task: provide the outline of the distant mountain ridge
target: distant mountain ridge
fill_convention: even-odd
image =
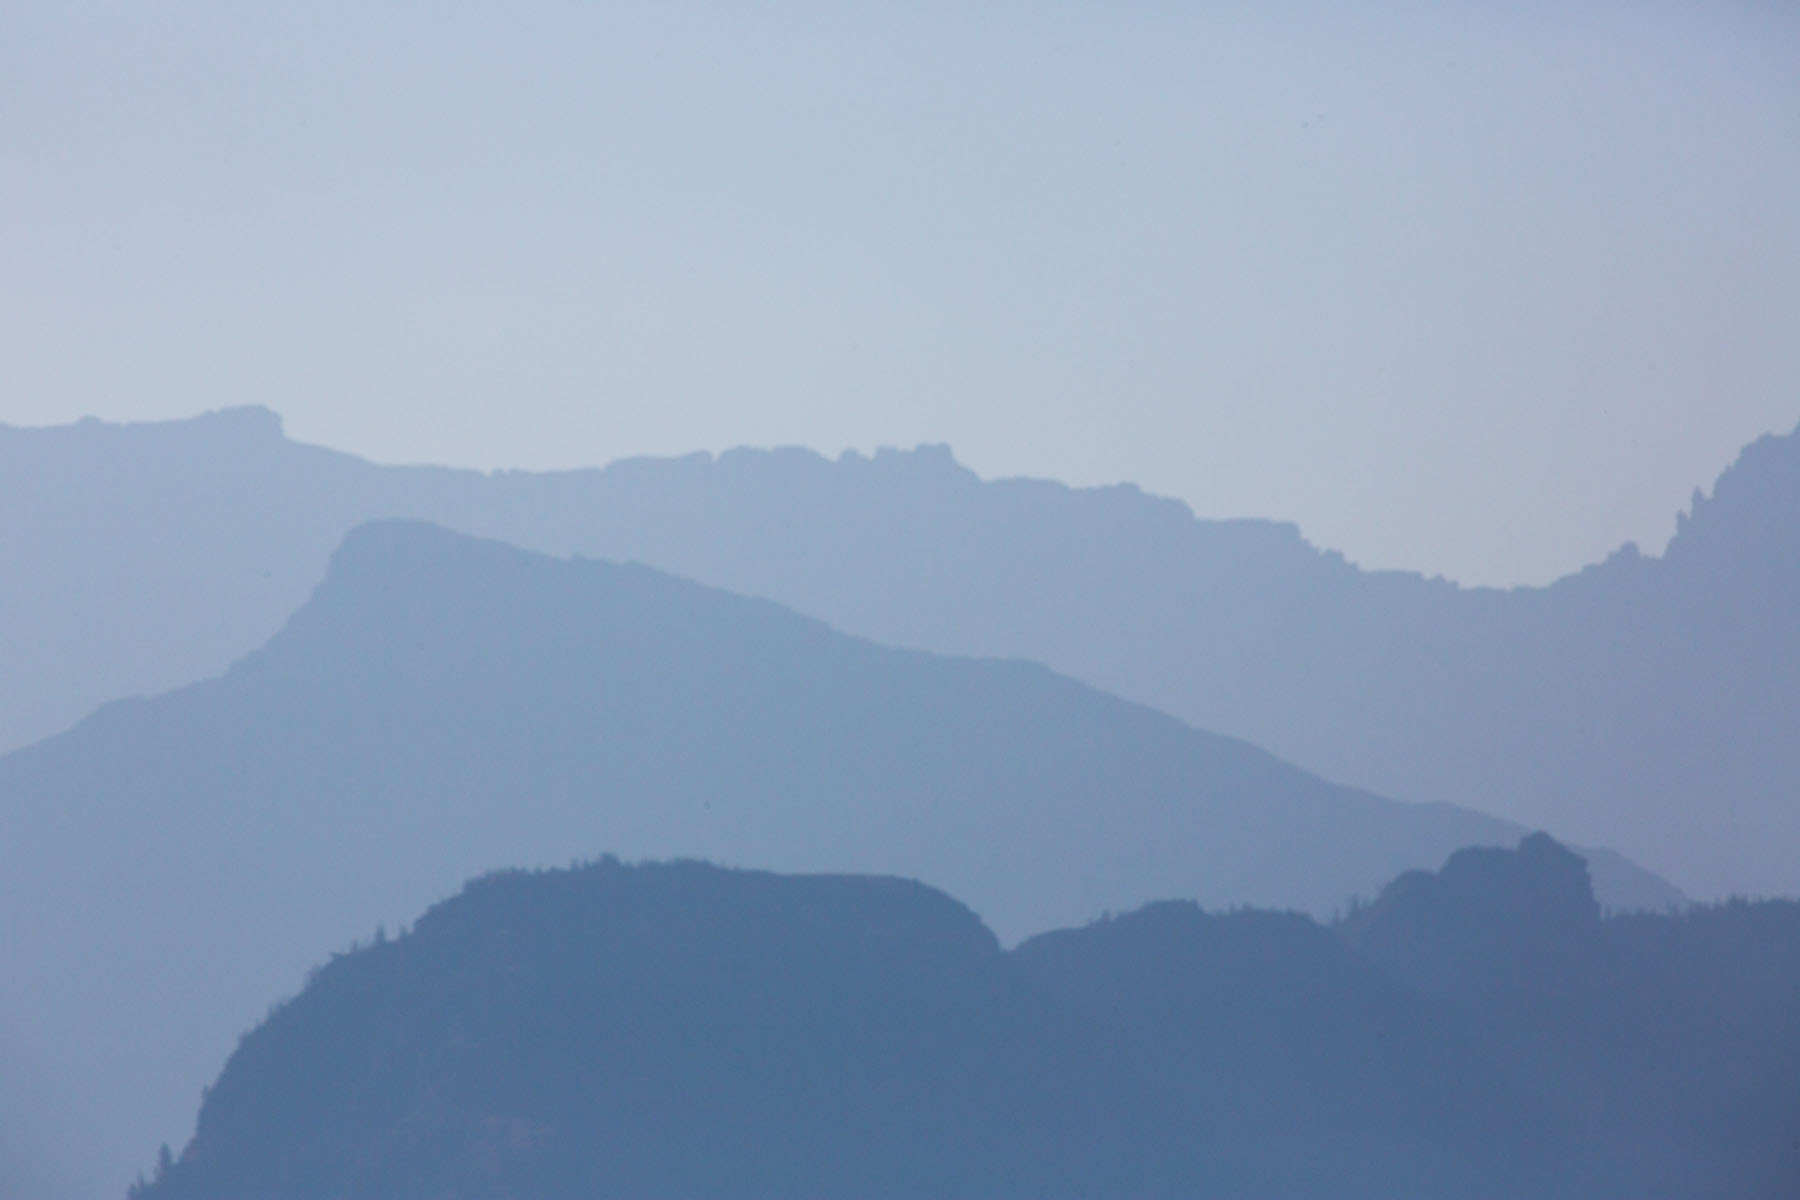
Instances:
[[[1344,926],[1325,929],[1293,913],[1210,913],[1169,902],[1034,939],[1007,953],[966,908],[899,879],[777,876],[690,863],[626,866],[612,860],[569,870],[487,876],[425,914],[409,932],[335,958],[243,1041],[204,1102],[195,1139],[137,1193],[137,1200],[398,1200],[508,1195],[740,1197],[1328,1197],[1786,1198],[1800,1182],[1800,1028],[1765,1017],[1800,1006],[1800,904],[1733,905],[1680,916],[1601,917],[1576,856],[1537,836],[1517,848],[1462,851],[1440,872],[1407,876]],[[1502,957],[1496,983],[1437,974],[1435,958]],[[1721,980],[1703,964],[1756,958],[1761,970]]]
[[[311,962],[382,921],[397,922],[465,879],[501,864],[548,865],[606,850],[636,857],[701,855],[741,865],[911,875],[969,896],[1008,940],[1166,896],[1328,911],[1406,868],[1438,861],[1458,845],[1516,839],[1519,828],[1449,806],[1405,805],[1311,777],[1256,749],[1019,661],[969,660],[880,647],[781,608],[632,566],[551,558],[409,521],[362,526],[338,550],[326,580],[273,640],[221,677],[158,698],[110,704],[71,731],[0,759],[0,945],[16,983],[0,995],[0,1034],[64,1087],[69,1121],[88,1131],[87,1162],[136,1161],[133,1141],[163,1140],[237,1032]],[[1674,895],[1664,884],[1611,856],[1612,886],[1650,905]],[[128,1095],[106,1085],[123,1073],[135,1081]]]
[[[1661,559],[1631,549],[1543,589],[1471,590],[1401,572],[1365,572],[1306,544],[1291,525],[1196,520],[1183,505],[1126,487],[1082,489],[1026,480],[981,482],[940,447],[828,461],[807,451],[738,451],[543,475],[382,466],[286,440],[273,413],[238,410],[162,425],[0,430],[0,674],[19,684],[0,693],[0,746],[17,745],[67,726],[105,699],[174,687],[216,673],[270,637],[322,576],[330,551],[351,527],[373,517],[414,517],[546,552],[636,560],[732,591],[768,597],[858,635],[936,652],[1029,659],[1204,727],[1244,738],[1321,775],[1404,799],[1457,803],[1585,842],[1615,846],[1696,894],[1800,894],[1800,752],[1789,728],[1800,699],[1800,436],[1758,439],[1693,507]]]

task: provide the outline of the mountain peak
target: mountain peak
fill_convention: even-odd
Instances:
[[[282,416],[274,410],[262,405],[241,405],[208,411],[192,419],[195,425],[240,436],[262,439],[278,439],[284,437],[284,424]]]
[[[1593,891],[1586,860],[1539,831],[1523,838],[1515,849],[1477,845],[1455,851],[1439,872],[1409,871],[1384,888],[1378,899],[1349,923],[1367,929],[1409,922],[1414,911],[1427,904],[1436,911],[1454,913],[1459,921],[1483,925],[1498,922],[1550,932],[1597,926],[1602,913]]]
[[[1710,498],[1696,487],[1688,509],[1677,514],[1677,532],[1666,553],[1676,561],[1688,554],[1724,551],[1734,557],[1753,559],[1777,553],[1792,542],[1793,524],[1800,513],[1800,427],[1786,434],[1766,434],[1744,447],[1734,462],[1717,478]]]
[[[1515,850],[1487,846],[1465,848],[1453,854],[1437,878],[1448,897],[1465,908],[1495,912],[1506,911],[1517,917],[1535,916],[1545,924],[1591,925],[1599,920],[1600,909],[1593,892],[1586,860],[1543,833],[1538,831],[1523,838]]]
[[[693,914],[713,908],[734,912],[740,926],[751,913],[766,921],[799,919],[812,939],[841,939],[865,949],[876,943],[981,956],[1000,953],[999,941],[972,910],[938,889],[900,876],[818,873],[783,875],[768,871],[725,867],[698,859],[627,863],[611,855],[569,868],[499,870],[471,881],[455,896],[432,907],[413,927],[423,940],[467,937],[470,930],[485,930],[505,940],[535,935],[537,926],[551,918],[572,920],[575,929],[591,936],[597,921],[627,912],[640,921],[650,916],[689,935],[705,934],[688,923]]]
[[[1499,1004],[1550,1005],[1563,981],[1588,975],[1599,952],[1603,927],[1601,910],[1594,897],[1585,861],[1540,832],[1524,838],[1515,850],[1478,846],[1455,852],[1440,872],[1408,871],[1383,890],[1376,902],[1345,920],[1340,930],[1353,948],[1429,993],[1457,998],[1476,1007]]]
[[[0,430],[16,433],[83,438],[98,435],[162,438],[190,436],[197,433],[234,440],[279,441],[285,437],[283,419],[276,411],[262,405],[244,405],[211,410],[191,417],[169,420],[113,421],[90,415],[68,423],[39,426],[16,426],[0,421]]]
[[[871,456],[853,450],[844,452],[837,461],[842,465],[871,469],[884,475],[972,484],[980,482],[976,473],[957,459],[951,446],[946,443],[922,443],[910,448],[887,446],[878,447]]]
[[[497,541],[455,532],[433,522],[407,518],[386,518],[366,522],[350,529],[331,557],[328,577],[368,572],[401,573],[434,561],[452,559],[465,560],[474,555],[489,555],[528,561],[540,557]]]

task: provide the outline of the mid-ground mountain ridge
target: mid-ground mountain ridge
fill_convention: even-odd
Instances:
[[[0,1036],[61,1090],[38,1105],[82,1132],[81,1161],[103,1167],[177,1135],[192,1098],[242,1028],[313,961],[381,921],[398,922],[467,878],[500,864],[552,865],[604,849],[642,858],[694,855],[767,868],[907,874],[967,896],[1008,940],[1166,896],[1328,911],[1406,868],[1436,862],[1459,845],[1516,838],[1518,828],[1447,806],[1411,806],[1324,782],[1243,743],[1210,734],[1024,662],[961,659],[879,647],[783,609],[630,565],[558,560],[408,521],[364,526],[345,541],[326,580],[276,638],[221,677],[154,699],[114,703],[67,733],[0,759],[0,930],[16,984],[0,994]],[[1651,903],[1672,893],[1613,856],[1613,886]]]
[[[186,422],[0,431],[0,677],[0,748],[50,734],[112,697],[166,689],[217,673],[270,637],[322,576],[329,554],[350,528],[373,517],[416,517],[545,552],[637,560],[732,591],[772,598],[853,634],[938,652],[1024,658],[1213,730],[1244,738],[1322,775],[1406,800],[1451,802],[1625,852],[1699,896],[1800,893],[1800,812],[1791,783],[1800,770],[1790,719],[1800,702],[1800,436],[1760,438],[1693,506],[1660,559],[1631,549],[1545,588],[1472,591],[1412,574],[1364,571],[1306,544],[1291,525],[1197,519],[1182,505],[1126,488],[1075,489],[1029,480],[982,482],[939,448],[828,460],[799,449],[622,461],[602,470],[540,474],[384,466],[285,439],[273,413],[239,409]]]
[[[135,1194],[138,1200],[441,1200],[510,1195],[618,1197],[1300,1197],[1787,1198],[1800,1183],[1800,1029],[1800,904],[1735,904],[1677,915],[1602,918],[1576,856],[1540,835],[1517,848],[1459,852],[1440,873],[1411,873],[1342,924],[1324,928],[1298,915],[1166,903],[1031,940],[1008,953],[968,910],[920,885],[888,878],[787,877],[686,863],[507,873],[483,878],[424,915],[410,932],[336,957],[243,1041],[203,1104],[194,1141]]]

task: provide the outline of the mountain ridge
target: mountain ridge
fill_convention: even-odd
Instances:
[[[841,634],[817,619],[636,565],[554,558],[412,521],[364,525],[339,548],[332,572],[279,635],[214,681],[105,707],[72,730],[0,759],[0,948],[25,986],[0,993],[0,1034],[65,1087],[69,1126],[91,1130],[86,1161],[120,1166],[132,1145],[164,1139],[239,1030],[315,958],[498,864],[541,865],[606,850],[637,857],[701,855],[744,866],[905,874],[972,898],[1007,939],[1169,895],[1329,910],[1407,866],[1433,861],[1460,844],[1516,838],[1518,827],[1446,806],[1410,806],[1325,782],[1252,747],[1019,660],[972,660],[898,649]],[[106,1087],[123,1069],[137,1082],[128,1097]],[[189,978],[215,980],[203,1001],[189,995]]]
[[[1165,902],[1036,937],[1006,952],[967,907],[935,890],[894,878],[783,875],[689,862],[585,865],[487,875],[434,905],[407,930],[336,956],[244,1039],[204,1101],[195,1139],[134,1192],[135,1200],[536,1195],[1094,1196],[1425,1197],[1786,1196],[1800,1171],[1786,1122],[1800,1110],[1800,1041],[1790,1023],[1749,1022],[1757,1053],[1738,1056],[1736,1008],[1790,1009],[1800,998],[1800,904],[1727,905],[1682,916],[1599,917],[1578,857],[1537,835],[1513,849],[1480,848],[1383,890],[1387,899],[1330,928],[1296,915]],[[1388,928],[1397,919],[1453,943],[1470,916],[1457,905],[1474,896],[1498,940],[1540,964],[1524,989],[1443,988]],[[1678,979],[1725,949],[1769,964],[1710,996],[1642,985],[1657,973]],[[1591,912],[1581,956],[1556,955],[1563,933],[1537,917],[1570,907]]]
[[[1800,532],[1793,529],[1800,437],[1776,434],[1755,441],[1692,508],[1662,557],[1626,550],[1542,589],[1476,590],[1406,572],[1365,572],[1281,523],[1197,520],[1186,506],[1127,485],[1079,490],[1040,480],[981,481],[942,447],[826,459],[807,450],[731,451],[549,474],[384,466],[289,440],[266,409],[172,423],[11,431],[0,437],[0,568],[16,583],[0,593],[0,671],[20,685],[0,694],[0,748],[45,736],[118,695],[152,693],[218,673],[272,636],[316,584],[345,532],[371,518],[418,518],[547,553],[635,560],[738,593],[762,596],[882,643],[953,654],[1029,659],[1205,728],[1242,738],[1323,776],[1410,801],[1448,801],[1590,844],[1615,845],[1700,896],[1800,893],[1789,845],[1800,844],[1800,818],[1788,784],[1800,767],[1781,716],[1800,705],[1800,640],[1787,617],[1800,606]]]

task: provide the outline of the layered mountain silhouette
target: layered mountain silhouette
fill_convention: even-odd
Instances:
[[[1510,1079],[1541,1100],[1541,1113],[1609,1166],[1580,1194],[1655,1196],[1777,1196],[1800,1185],[1800,1025],[1792,1017],[1800,998],[1800,903],[1735,901],[1676,914],[1626,914],[1604,919],[1587,886],[1581,859],[1541,834],[1526,839],[1515,853],[1489,847],[1460,850],[1436,876],[1411,871],[1338,928],[1347,944],[1412,988],[1460,1015],[1479,1047],[1506,1066]]]
[[[0,746],[16,746],[66,727],[106,699],[166,689],[218,673],[272,636],[323,575],[329,553],[351,527],[373,517],[412,516],[539,550],[637,560],[713,585],[769,598],[876,641],[946,653],[1026,658],[1201,726],[1244,738],[1321,775],[1406,800],[1451,802],[1624,851],[1697,895],[1800,893],[1800,760],[1790,728],[1800,694],[1800,436],[1761,438],[1692,507],[1662,558],[1632,548],[1546,588],[1474,591],[1400,572],[1366,572],[1306,544],[1291,525],[1196,520],[1184,506],[1124,487],[1080,490],[1034,481],[981,482],[941,448],[830,460],[796,450],[619,462],[605,469],[540,475],[387,467],[285,439],[273,413],[238,410],[170,424],[0,430],[0,676]]]
[[[274,640],[221,677],[158,698],[114,703],[67,733],[0,759],[0,919],[10,983],[0,998],[0,1036],[64,1092],[43,1102],[90,1143],[81,1158],[99,1168],[171,1136],[235,1035],[318,958],[498,864],[547,865],[606,851],[638,857],[697,855],[764,868],[907,874],[967,896],[1008,940],[1166,896],[1330,911],[1404,869],[1437,861],[1458,845],[1515,839],[1518,828],[1446,805],[1412,806],[1328,783],[1247,746],[1022,662],[961,659],[879,647],[783,609],[633,566],[557,559],[407,521],[363,526],[344,541],[323,584]],[[1641,905],[1673,904],[1679,895],[1616,856],[1602,856],[1616,893]]]
[[[1575,856],[1539,836],[1517,849],[1460,852],[1440,874],[1409,874],[1345,924],[1326,929],[1301,916],[1164,903],[1004,950],[972,913],[936,891],[893,878],[789,877],[685,863],[493,874],[427,912],[410,932],[335,957],[241,1043],[201,1108],[196,1138],[135,1192],[139,1200],[569,1196],[1166,1197],[1789,1197],[1800,1182],[1800,1030],[1766,1018],[1800,1006],[1800,904],[1737,904],[1680,915],[1602,919]]]

